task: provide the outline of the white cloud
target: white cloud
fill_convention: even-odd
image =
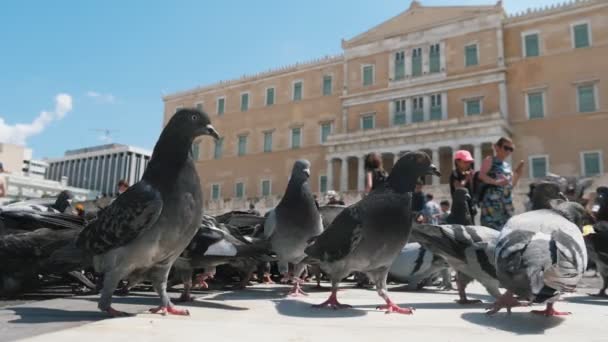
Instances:
[[[86,96],[94,99],[102,103],[114,103],[116,99],[115,96],[109,93],[106,94],[95,91],[87,91]]]
[[[54,111],[42,111],[39,116],[30,123],[19,123],[12,125],[7,124],[1,116],[0,119],[0,138],[2,142],[11,143],[21,145],[25,145],[28,138],[41,133],[52,121],[64,118],[66,114],[72,110],[72,97],[68,94],[60,93],[55,98],[55,107]]]

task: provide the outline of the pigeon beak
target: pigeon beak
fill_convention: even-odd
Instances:
[[[219,134],[218,133],[215,129],[211,124],[209,124],[205,127],[206,130],[205,134],[212,136],[215,140],[219,140],[220,138]]]
[[[309,178],[310,176],[310,170],[311,169],[307,168],[302,171],[305,173]]]
[[[430,175],[434,175],[440,177],[441,175],[440,171],[438,169],[434,164],[430,164],[427,170],[427,174]]]

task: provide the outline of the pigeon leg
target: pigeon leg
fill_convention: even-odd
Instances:
[[[275,284],[275,283],[272,279],[270,273],[266,273],[266,272],[263,274],[262,283],[267,284]]]
[[[495,303],[486,309],[487,310],[486,314],[492,315],[498,312],[503,308],[506,308],[508,313],[510,314],[513,307],[523,306],[524,304],[518,301],[513,295],[512,291],[507,291],[496,299]]]
[[[316,305],[312,305],[313,308],[331,308],[335,310],[341,309],[352,308],[352,305],[342,304],[338,302],[337,298],[338,284],[340,283],[332,281],[332,288],[330,297],[324,302],[320,304]]]
[[[460,272],[457,272],[457,277],[456,282],[459,296],[459,300],[455,301],[459,304],[465,305],[470,304],[475,304],[482,303],[482,301],[480,300],[469,300],[467,297],[465,290],[466,287],[472,280],[473,279]]]
[[[531,313],[541,315],[548,316],[546,317],[553,316],[562,316],[569,315],[572,313],[570,312],[561,312],[554,309],[554,303],[547,303],[546,305],[546,309],[544,310],[535,310],[531,311]]]
[[[107,313],[112,317],[122,317],[129,316],[130,314],[116,310],[111,307],[112,300],[112,296],[121,278],[121,274],[117,272],[106,272],[104,275],[103,286],[100,299],[98,304],[98,308],[103,312]]]
[[[608,276],[603,276],[602,274],[603,282],[603,286],[601,290],[596,294],[590,294],[592,295],[590,296],[607,298],[608,296],[606,293],[606,291],[608,287]]]
[[[152,283],[155,290],[160,297],[161,301],[161,305],[158,307],[150,310],[151,313],[158,313],[164,315],[168,314],[177,315],[182,315],[186,316],[190,315],[189,310],[179,309],[175,308],[171,302],[166,290],[167,290],[167,283],[170,266],[163,266],[157,268],[151,272]]]
[[[448,268],[443,269],[441,273],[442,283],[441,285],[443,290],[453,290],[452,282],[451,281],[452,279],[451,268],[447,267]]]
[[[373,280],[376,285],[378,295],[385,300],[386,304],[385,305],[381,305],[376,308],[378,310],[386,310],[385,313],[387,314],[392,313],[413,314],[414,309],[409,307],[405,308],[400,307],[393,302],[389,297],[387,291],[387,285],[386,285],[388,273],[388,268],[384,269],[385,268],[375,271],[369,273],[370,278]]]
[[[294,284],[293,288],[292,289],[289,293],[288,295],[293,296],[297,296],[302,295],[307,296],[308,294],[302,290],[301,285],[302,282],[304,282],[302,278],[299,277],[302,273],[306,265],[303,263],[299,263],[295,265],[294,266],[294,271],[292,280]]]

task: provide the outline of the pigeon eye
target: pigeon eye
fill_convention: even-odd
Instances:
[[[193,120],[191,121],[194,121],[198,120],[198,116],[196,115],[192,115],[191,119]]]

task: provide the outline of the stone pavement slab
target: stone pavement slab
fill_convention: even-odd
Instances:
[[[202,292],[194,303],[181,305],[191,311],[191,317],[162,316],[146,313],[148,309],[158,304],[158,298],[151,293],[137,293],[131,297],[115,297],[115,309],[138,313],[134,317],[107,319],[96,308],[97,296],[63,298],[37,302],[0,309],[0,341],[22,340],[51,342],[82,341],[168,341],[188,339],[222,341],[383,341],[389,339],[428,341],[514,341],[578,341],[608,341],[608,300],[591,297],[584,293],[570,294],[555,306],[559,309],[574,314],[564,318],[547,318],[529,314],[530,308],[515,308],[512,314],[500,313],[491,317],[484,314],[486,304],[463,306],[454,303],[455,291],[432,291],[408,292],[392,288],[391,295],[395,303],[414,306],[417,310],[414,315],[385,314],[374,309],[381,301],[374,290],[344,288],[339,293],[339,301],[355,306],[348,310],[314,309],[309,304],[324,302],[329,292],[312,291],[308,297],[284,298],[289,287],[278,285],[269,286],[257,285],[246,290],[235,292]],[[491,298],[485,293],[479,284],[471,284],[470,289],[471,297],[489,302]]]

